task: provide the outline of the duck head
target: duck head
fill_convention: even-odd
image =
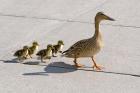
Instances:
[[[108,16],[102,12],[98,12],[95,17],[95,21],[98,22],[103,21],[101,20],[105,20],[116,21],[114,19]]]

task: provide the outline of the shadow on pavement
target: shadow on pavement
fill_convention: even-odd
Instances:
[[[39,65],[42,66],[47,66],[44,68],[44,72],[39,72],[29,73],[25,73],[22,75],[47,75],[48,77],[48,73],[66,73],[73,72],[78,70],[85,71],[89,71],[99,73],[113,74],[122,75],[131,76],[136,77],[140,77],[140,75],[136,74],[126,73],[109,71],[96,71],[91,68],[92,67],[88,67],[78,68],[78,69],[73,65],[67,64],[63,62],[54,62],[52,63],[51,63],[47,65]],[[89,69],[90,68],[92,69]]]
[[[45,72],[35,72],[31,73],[25,73],[21,75],[28,76],[35,76],[39,75],[43,76],[47,76],[49,75]]]
[[[36,62],[26,62],[22,64],[29,65],[39,65],[41,63],[38,61],[34,61]]]
[[[89,71],[100,73],[114,74],[121,75],[125,75],[129,76],[140,77],[140,75],[136,74],[124,73],[119,72],[115,72],[111,71],[113,72],[109,71],[96,71],[92,69],[90,70],[86,68],[93,68],[91,67],[85,67],[76,69],[73,65],[66,64],[63,62],[59,62],[61,63],[57,62],[53,63],[55,64],[50,64],[50,66],[47,66],[45,69],[46,72],[49,73],[63,73],[77,71],[75,70]]]
[[[47,73],[65,73],[72,72],[77,70],[74,65],[67,64],[63,62],[54,62],[48,65],[48,66],[44,68],[44,71]]]
[[[19,63],[17,60],[17,58],[10,60],[0,60],[1,61],[5,63]]]
[[[44,72],[39,72],[27,73],[22,74],[26,76],[37,75],[44,75],[48,76],[48,73],[65,73],[72,72],[77,70],[73,65],[67,64],[63,62],[54,62],[47,65],[48,66],[44,65],[39,65],[42,66],[47,66],[44,68]],[[34,63],[33,61],[32,63]]]

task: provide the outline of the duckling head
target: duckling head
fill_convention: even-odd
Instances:
[[[64,42],[61,40],[59,40],[58,43],[58,45],[64,45]]]
[[[47,45],[47,49],[51,49],[49,50],[53,49],[53,45],[52,44],[48,44],[50,45]]]
[[[33,44],[33,46],[39,46],[39,44],[35,41],[31,44]]]
[[[114,19],[108,16],[102,12],[98,12],[95,17],[95,21],[99,22],[103,20],[105,20],[116,21]]]
[[[29,47],[27,46],[23,46],[24,51],[25,50],[29,49]]]

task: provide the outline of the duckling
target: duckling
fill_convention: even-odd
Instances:
[[[28,55],[29,50],[28,52],[29,47],[28,46],[24,46],[23,49],[17,50],[14,54],[14,56],[18,57],[18,59],[19,61],[25,59],[26,59],[26,58]]]
[[[47,49],[40,50],[36,55],[40,57],[41,57],[41,62],[43,62],[43,59],[51,59],[52,55],[52,49],[53,47],[50,43],[47,47]]]
[[[96,57],[97,53],[99,53],[103,46],[103,41],[101,33],[99,30],[99,25],[102,20],[106,20],[115,21],[114,19],[106,15],[102,12],[98,12],[95,17],[95,31],[94,35],[90,38],[81,40],[72,45],[68,50],[64,51],[62,56],[64,56],[70,58],[74,58],[74,63],[76,67],[80,67],[83,66],[77,63],[77,59],[81,57],[88,57],[92,59],[94,66],[93,64],[93,69],[95,66],[96,70],[101,70],[101,66],[97,65],[95,59],[95,55]]]
[[[57,52],[62,53],[63,45],[64,47],[64,42],[61,40],[59,40],[57,44],[58,45],[53,45],[52,53],[53,57],[57,57],[53,54],[55,54],[59,53]]]
[[[33,42],[31,47],[29,47],[29,57],[32,58],[32,56],[35,52],[36,51],[38,50],[39,44],[35,41]]]

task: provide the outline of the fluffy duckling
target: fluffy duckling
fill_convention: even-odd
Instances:
[[[33,42],[31,47],[29,47],[29,57],[32,58],[32,56],[35,52],[36,51],[38,50],[39,44],[35,41]]]
[[[41,57],[41,62],[43,62],[43,59],[51,59],[52,55],[52,49],[53,47],[50,43],[47,47],[47,49],[40,50],[36,55],[40,57]]]
[[[62,51],[64,44],[62,40],[59,40],[57,44],[58,45],[53,45],[52,53],[53,57],[56,57],[55,54],[59,53],[57,52],[62,53]]]
[[[14,54],[14,56],[18,57],[18,59],[19,61],[23,59],[27,59],[26,58],[28,55],[29,50],[28,52],[29,47],[28,46],[24,46],[23,49],[17,50]]]

